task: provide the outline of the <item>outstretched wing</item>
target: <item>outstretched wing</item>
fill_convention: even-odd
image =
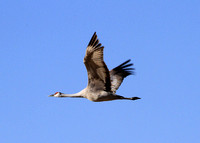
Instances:
[[[116,67],[110,71],[111,89],[111,90],[114,94],[116,91],[120,86],[123,81],[124,78],[132,74],[133,74],[133,72],[134,68],[130,68],[130,66],[134,65],[133,64],[128,62],[132,61],[130,59],[126,61],[120,65]]]
[[[86,50],[86,54],[84,58],[84,63],[86,67],[88,75],[88,86],[90,89],[95,91],[100,90],[110,91],[111,89],[111,85],[109,71],[103,59],[103,47],[97,38],[96,32],[95,32],[92,37],[88,45]]]

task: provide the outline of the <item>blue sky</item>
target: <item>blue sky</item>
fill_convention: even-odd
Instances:
[[[78,1],[28,0],[1,0],[0,5],[0,69],[0,111],[1,115],[0,122],[0,142],[5,143],[11,143],[15,142],[26,143],[46,142],[51,143],[57,142],[62,143],[89,143],[93,142],[98,143],[130,143],[134,142],[141,143],[199,143],[200,121],[199,107],[200,95],[200,25],[200,2],[196,0],[178,0],[158,1],[154,0],[146,1],[113,1],[106,1],[82,0]],[[49,98],[48,95],[58,91],[66,93],[76,93],[87,86],[87,74],[83,62],[86,47],[92,35],[96,31],[101,43],[105,46],[104,53],[104,59],[110,70],[130,58],[136,69],[136,75],[126,78],[117,93],[128,97],[137,96],[143,99],[135,101],[117,101],[97,103],[85,99],[59,98]]]

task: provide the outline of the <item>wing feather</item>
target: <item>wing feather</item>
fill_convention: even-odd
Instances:
[[[86,52],[84,59],[84,63],[86,67],[88,75],[88,87],[93,90],[101,90],[110,91],[111,89],[111,85],[109,71],[103,59],[103,50],[104,48],[101,44],[97,38],[96,32],[95,32],[92,37],[87,47]]]
[[[119,88],[125,77],[129,76],[129,75],[133,74],[133,72],[134,68],[127,68],[133,65],[133,64],[128,62],[132,61],[130,59],[128,60],[116,67],[110,71],[111,88],[111,90],[114,94],[118,88]]]

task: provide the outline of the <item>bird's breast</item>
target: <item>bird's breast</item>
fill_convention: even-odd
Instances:
[[[106,101],[113,100],[114,99],[114,95],[113,95],[109,93],[105,92],[101,93],[103,92],[99,93],[91,93],[86,96],[87,99],[91,101],[96,102]]]

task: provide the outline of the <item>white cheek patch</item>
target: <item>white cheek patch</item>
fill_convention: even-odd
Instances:
[[[60,93],[58,93],[53,96],[58,97],[59,97]]]

